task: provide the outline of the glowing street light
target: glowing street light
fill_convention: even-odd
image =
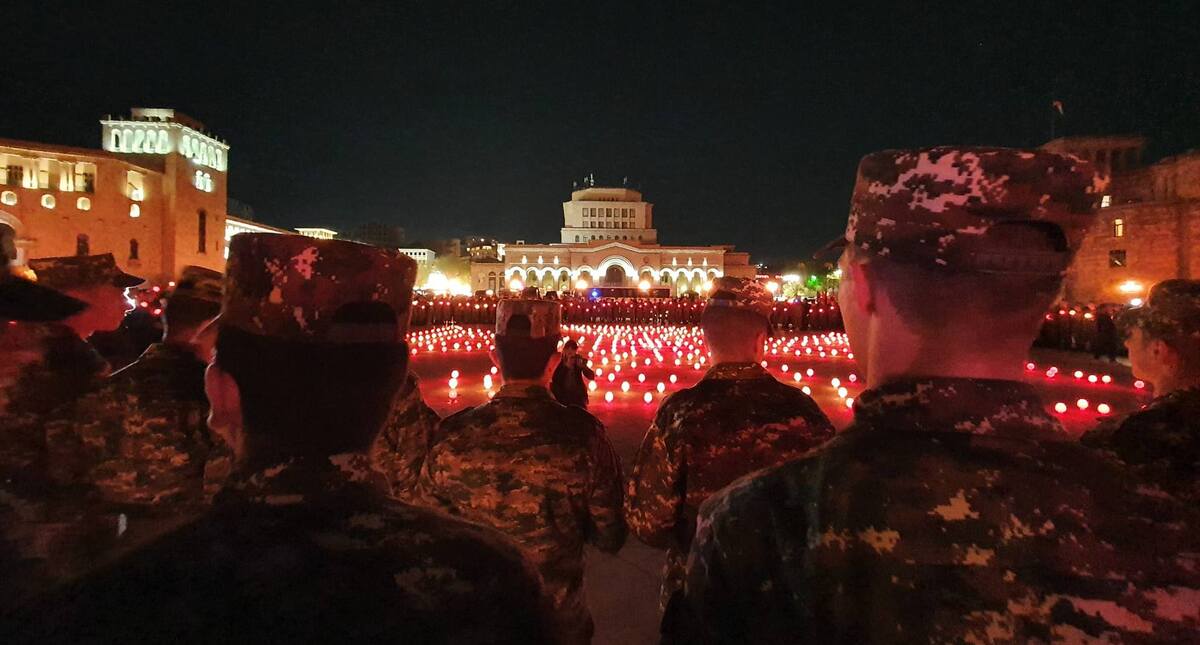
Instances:
[[[1126,280],[1118,285],[1118,291],[1124,294],[1134,294],[1143,292],[1144,286],[1139,282],[1135,280]]]

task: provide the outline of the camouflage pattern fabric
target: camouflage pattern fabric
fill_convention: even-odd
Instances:
[[[233,236],[230,244],[219,323],[224,327],[233,327],[248,333],[301,342],[395,342],[403,339],[409,322],[413,286],[417,270],[415,260],[391,250],[338,240],[320,240],[304,236],[266,233],[244,233]],[[393,325],[338,325],[337,313],[344,305],[374,303],[387,305],[395,316]]]
[[[695,528],[695,521],[702,501],[744,474],[795,458],[833,437],[835,429],[813,400],[798,389],[779,382],[757,363],[724,363],[713,366],[697,385],[673,394],[663,402],[637,453],[625,497],[625,519],[633,534],[650,546],[669,549],[662,587],[663,605],[682,584],[684,566]]]
[[[511,542],[492,531],[438,513],[387,500],[380,474],[370,469],[367,455],[348,453],[310,462],[292,461],[233,476],[209,513],[165,536],[140,551],[59,591],[6,621],[7,643],[84,642],[277,642],[556,643],[549,606],[533,568]]]
[[[702,506],[683,597],[663,624],[669,636],[683,642],[811,642],[832,643],[920,642],[1015,643],[1040,642],[1197,642],[1200,638],[1200,541],[1194,513],[1160,491],[1140,489],[1114,465],[1069,438],[1028,385],[1017,382],[956,379],[897,381],[863,393],[856,402],[854,424],[808,456],[741,479]]]
[[[762,284],[755,280],[724,276],[713,281],[713,290],[706,304],[706,308],[727,306],[746,309],[755,313],[769,320],[776,305],[774,297]]]
[[[9,606],[11,602],[53,582],[75,567],[67,552],[78,535],[76,518],[86,511],[77,504],[64,504],[46,474],[45,423],[53,411],[67,405],[92,388],[108,368],[103,359],[68,327],[58,323],[12,323],[0,326],[0,606]]]
[[[555,301],[524,298],[520,299],[506,299],[499,301],[497,308],[495,332],[499,337],[510,333],[509,327],[511,318],[515,316],[524,316],[528,319],[530,326],[527,336],[531,338],[558,337],[560,333],[561,327],[561,304]]]
[[[1127,330],[1136,327],[1142,328],[1154,337],[1168,337],[1195,343],[1200,341],[1200,280],[1172,279],[1157,283],[1151,288],[1144,305],[1126,310],[1118,319],[1120,326]]]
[[[860,162],[845,235],[832,245],[852,245],[864,254],[923,265],[930,269],[1025,274],[1062,274],[1074,254],[1066,250],[1060,253],[1015,252],[999,253],[989,250],[988,230],[997,224],[1042,222],[1056,226],[1063,234],[1066,249],[1077,249],[1094,218],[1094,209],[1107,183],[1089,163],[1077,158],[1043,151],[987,147],[938,147],[914,150],[887,150],[866,155]]]
[[[372,458],[376,466],[387,478],[392,496],[405,501],[411,500],[426,456],[434,440],[435,432],[440,419],[439,415],[424,402],[420,391],[418,378],[410,371],[405,382],[397,393],[388,416],[372,449]]]
[[[202,503],[206,461],[220,456],[225,447],[221,440],[212,436],[207,427],[208,404],[204,391],[204,365],[189,346],[159,343],[150,346],[137,361],[108,377],[98,389],[85,395],[65,414],[48,422],[46,432],[49,472],[59,485],[82,485],[104,503],[120,507],[135,506],[145,510],[155,507],[171,512]]]
[[[606,552],[616,552],[623,545],[627,531],[621,513],[622,495],[620,464],[600,422],[581,408],[558,404],[545,387],[505,384],[490,403],[452,415],[443,421],[422,473],[421,492],[427,499],[471,520],[497,529],[518,541],[539,569],[572,642],[588,642],[592,632],[592,623],[583,595],[583,546],[587,542]]]
[[[0,464],[7,478],[15,469],[40,468],[44,466],[44,423],[51,412],[75,400],[94,385],[108,370],[107,363],[69,327],[58,323],[20,323],[0,326]]]
[[[94,255],[29,259],[28,266],[35,274],[39,283],[45,286],[56,289],[68,289],[107,284],[123,288],[135,286],[145,281],[141,278],[126,273],[118,267],[112,253]]]
[[[1173,392],[1155,399],[1142,409],[1122,419],[1106,422],[1081,437],[1082,444],[1110,453],[1135,472],[1138,477],[1199,508],[1200,500],[1200,388],[1192,388]]]

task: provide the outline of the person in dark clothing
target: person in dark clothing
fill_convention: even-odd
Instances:
[[[556,400],[565,405],[575,405],[586,409],[588,404],[588,389],[583,379],[594,380],[595,374],[587,365],[585,360],[578,353],[578,346],[575,340],[567,340],[563,347],[561,359],[552,376],[551,389]]]
[[[1095,360],[1106,356],[1111,362],[1116,362],[1121,340],[1120,334],[1113,318],[1113,311],[1107,306],[1100,308],[1095,315],[1095,335],[1093,339],[1093,353]]]

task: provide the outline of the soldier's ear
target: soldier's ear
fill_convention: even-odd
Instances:
[[[844,274],[843,287],[849,286],[850,303],[838,303],[844,308],[851,306],[861,313],[867,315],[875,313],[878,308],[877,296],[880,291],[875,269],[869,262],[843,262],[841,266]],[[848,282],[845,277],[849,278]]]

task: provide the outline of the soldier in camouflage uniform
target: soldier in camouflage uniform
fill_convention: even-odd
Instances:
[[[534,570],[516,546],[497,533],[436,512],[388,500],[384,478],[370,466],[368,451],[406,374],[408,353],[404,339],[416,262],[395,252],[353,243],[276,234],[243,234],[232,238],[216,352],[204,382],[212,405],[210,425],[228,439],[236,456],[236,469],[208,512],[130,556],[57,592],[7,621],[5,642],[553,642],[549,605]]]
[[[411,501],[426,456],[434,440],[434,434],[440,421],[439,415],[425,403],[422,397],[418,377],[410,371],[404,384],[396,397],[384,426],[372,449],[372,458],[379,469],[387,478],[393,496],[402,500]]]
[[[1194,512],[1158,490],[1145,490],[1109,461],[1071,440],[1030,386],[1020,380],[1026,351],[1094,214],[1103,185],[1084,161],[1051,153],[993,148],[936,148],[871,154],[860,163],[845,240],[839,296],[849,338],[869,387],[854,403],[855,423],[809,455],[742,479],[706,501],[701,510],[679,613],[666,619],[667,634],[684,642],[1197,642],[1200,638],[1200,543]]]
[[[155,514],[175,514],[195,509],[203,500],[203,481],[206,461],[223,449],[223,442],[214,441],[206,425],[208,405],[203,386],[204,372],[209,356],[200,354],[193,341],[201,327],[219,313],[222,274],[202,267],[185,266],[176,287],[167,295],[163,314],[164,330],[163,341],[149,346],[138,360],[109,377],[96,391],[91,392],[46,425],[50,472],[57,484],[82,486],[110,508]]]
[[[4,507],[3,538],[9,550],[5,571],[0,572],[0,588],[8,599],[27,597],[44,586],[74,574],[94,558],[91,551],[99,535],[116,535],[116,525],[93,517],[94,510],[54,484],[47,474],[45,425],[55,411],[68,405],[93,388],[109,366],[83,338],[95,331],[116,327],[125,308],[121,290],[142,281],[119,270],[110,253],[105,255],[31,260],[30,267],[36,270],[37,286],[14,282],[7,290],[16,297],[31,290],[53,290],[80,306],[61,309],[62,316],[26,316],[14,311],[13,322],[0,327],[0,506]]]
[[[662,404],[637,453],[625,497],[625,519],[631,531],[646,544],[668,550],[660,603],[664,606],[680,585],[700,503],[742,475],[794,458],[833,437],[834,428],[813,400],[800,390],[776,380],[760,365],[774,298],[758,282],[726,277],[717,280],[701,320],[713,364],[702,380],[694,386],[671,395]]]
[[[557,403],[547,388],[548,371],[560,334],[560,304],[546,300],[509,299],[500,301],[497,314],[496,358],[506,382],[490,402],[445,418],[422,471],[421,491],[427,498],[474,521],[502,530],[523,546],[540,569],[570,642],[589,642],[594,628],[583,594],[583,546],[587,542],[606,552],[616,552],[624,543],[626,531],[621,512],[621,467],[601,423],[583,409]]]
[[[47,349],[36,342],[38,332],[46,330],[45,323],[59,321],[77,314],[86,308],[86,303],[8,272],[9,259],[0,247],[0,466],[3,470],[0,477],[0,612],[14,605],[24,593],[22,586],[36,588],[48,585],[50,580],[40,561],[31,527],[44,513],[45,486],[36,467],[39,452],[35,434],[22,441],[17,424],[23,424],[23,413],[10,413],[10,403],[19,398],[18,410],[30,395],[29,382],[22,384],[19,377],[26,368],[45,361]]]
[[[1200,280],[1173,279],[1159,283],[1152,288],[1144,306],[1129,310],[1121,316],[1120,323],[1128,334],[1126,342],[1134,375],[1152,385],[1157,397],[1146,406],[1123,419],[1109,421],[1083,436],[1081,441],[1086,445],[1111,452],[1147,481],[1195,504],[1200,501]]]

